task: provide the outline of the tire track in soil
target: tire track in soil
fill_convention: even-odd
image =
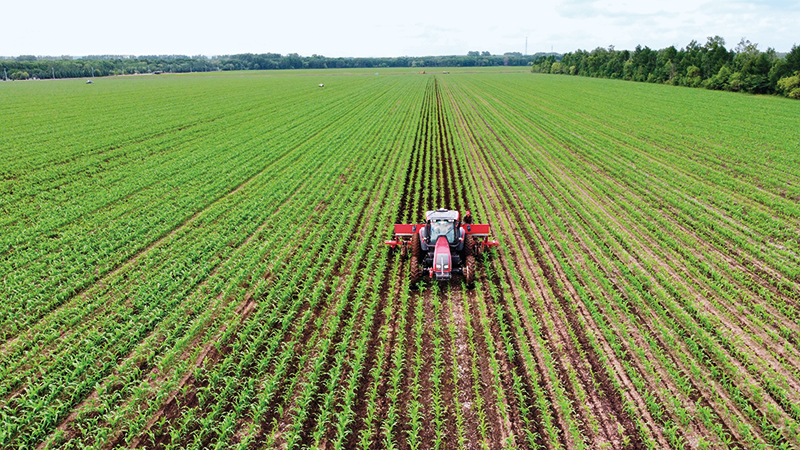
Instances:
[[[454,408],[461,406],[456,394],[452,376],[454,367],[458,367],[458,362],[453,360],[452,355],[453,342],[447,324],[454,319],[449,312],[448,304],[450,300],[451,292],[449,284],[439,284],[439,291],[435,294],[439,308],[439,317],[442,323],[442,328],[435,331],[440,338],[442,360],[441,387],[440,393],[444,416],[444,439],[442,444],[444,448],[458,447],[458,422]],[[428,322],[432,326],[434,321],[432,315]]]
[[[554,396],[554,388],[546,377],[542,377],[548,396],[548,402],[550,406],[550,413],[552,417],[556,418],[560,433],[561,445],[569,446],[566,440],[567,432],[567,426],[563,419],[557,412],[554,407],[556,403]],[[509,260],[502,255],[499,262],[502,266],[505,282],[511,287],[516,307],[521,312],[525,312],[525,307],[521,305],[518,300],[521,296],[514,282],[507,276],[510,272],[509,264]],[[546,369],[545,364],[541,358],[541,349],[536,345],[536,341],[530,335],[532,328],[528,322],[526,314],[521,314],[526,324],[527,329],[525,337],[535,350],[533,355],[537,358],[538,372],[542,374],[546,373]],[[494,178],[488,177],[488,172],[483,160],[476,158],[479,162],[481,172],[488,182],[487,184],[492,187],[492,191],[494,195],[494,201],[490,196],[489,201],[495,211],[505,210],[495,202],[499,198],[498,191]],[[558,359],[554,359],[558,367],[556,367],[560,374],[560,378],[563,385],[568,386],[566,382],[568,379],[566,374]],[[516,366],[521,370],[523,374],[527,375],[526,363],[518,356],[516,357]],[[511,255],[511,261],[517,261],[521,259],[517,257],[514,248],[507,248],[506,252]],[[478,142],[479,138],[470,128],[469,132],[478,147],[484,149]],[[544,328],[549,341],[555,340],[548,329]],[[498,286],[502,284],[499,277],[495,275],[494,280],[494,284]],[[515,341],[513,344],[517,355],[520,355],[519,347]],[[523,287],[530,291],[531,287],[523,280]],[[513,236],[514,232],[502,232],[503,235]],[[487,288],[485,294],[486,298],[490,298],[490,293]],[[533,398],[528,387],[527,397]],[[501,292],[501,297],[502,303],[507,304]],[[498,336],[501,336],[500,332],[498,327],[497,332]],[[541,316],[541,312],[537,310],[537,315]],[[472,147],[472,152],[476,152],[475,147]],[[543,432],[539,431],[540,436],[544,436]],[[499,227],[504,230],[502,222]],[[504,316],[509,313],[503,311]],[[541,295],[546,295],[542,291]],[[537,424],[541,420],[536,420]],[[529,385],[533,382],[529,381]]]
[[[555,357],[553,361],[560,381],[569,397],[577,404],[582,403],[592,411],[595,418],[602,417],[607,414],[607,409],[601,402],[604,393],[588,389],[586,400],[582,400],[575,389],[566,366],[568,363],[573,367],[583,386],[593,386],[592,369],[585,361],[565,330],[565,325],[556,326],[556,322],[561,316],[552,302],[543,302],[545,310],[531,301],[530,306],[537,317],[550,317],[554,326],[553,330],[546,326],[542,326],[543,339],[552,346],[551,352]],[[548,282],[537,275],[536,270],[540,263],[538,259],[533,258],[522,243],[516,242],[521,248],[519,254],[515,248],[508,248],[509,259],[501,258],[500,262],[505,273],[510,273],[509,261],[523,262],[533,280],[533,285],[524,277],[520,278],[522,290],[529,293],[537,291],[544,300],[550,296],[546,286]],[[527,332],[526,337],[537,353],[542,351],[531,334],[534,327],[530,322],[530,318],[525,312],[529,308],[520,301],[522,295],[510,277],[504,278],[511,287],[516,307],[519,311]],[[598,443],[600,438],[588,425],[591,421],[582,408],[576,408],[575,412],[580,415],[582,424],[580,429],[590,442]],[[622,444],[615,427],[606,422],[601,422],[602,436],[606,442],[613,443],[617,448]],[[512,235],[521,233],[512,225]]]
[[[512,423],[504,421],[497,409],[498,397],[493,388],[494,382],[494,373],[488,362],[489,348],[484,336],[477,327],[473,335],[478,358],[474,359],[479,369],[480,377],[480,389],[481,395],[484,400],[484,411],[486,415],[489,441],[488,445],[491,450],[497,450],[502,449],[504,444],[512,434]],[[487,322],[491,319],[479,317],[481,309],[477,301],[477,293],[473,290],[468,290],[464,295],[464,299],[467,303],[471,312],[475,315],[470,318],[477,326],[481,326],[484,318]],[[482,284],[487,283],[484,275],[478,281]],[[497,364],[503,364],[502,360]]]
[[[510,415],[508,424],[501,424],[501,416],[498,411],[493,411],[498,418],[499,430],[507,429],[506,435],[514,438],[524,436],[525,432],[522,425],[522,421],[514,416],[521,417],[521,412],[515,395],[504,399],[506,407]],[[513,392],[514,388],[508,375],[513,370],[507,357],[502,348],[498,347],[495,351],[497,352],[497,362],[500,366],[502,388],[504,392]],[[458,107],[454,106],[455,113],[461,129],[467,133],[467,137],[462,137],[468,144],[472,152],[474,152],[474,143],[469,137],[475,138]],[[499,326],[493,318],[486,317],[486,323],[490,324],[488,330],[497,342],[504,342]],[[541,448],[546,448],[544,441],[544,434],[541,428],[541,418],[534,416],[533,423],[539,426],[535,431],[539,437],[537,443]],[[481,277],[482,285],[488,287],[484,291],[484,298],[491,298],[488,288],[490,282],[499,285],[499,278],[495,277],[491,280]],[[551,414],[556,417],[555,410],[551,408],[553,404],[552,391],[549,387],[546,391],[551,409]],[[488,343],[483,340],[483,336],[479,333],[484,345],[482,350],[489,351]],[[525,379],[528,383],[527,396],[532,399],[529,379]],[[517,368],[524,367],[518,356],[515,363]],[[485,379],[487,374],[490,380],[492,372],[489,367],[484,374]],[[472,175],[476,184],[480,181],[473,170]],[[478,303],[474,301],[473,310],[480,311]],[[448,93],[451,104],[456,105],[451,93]],[[487,311],[494,309],[493,305],[486,304]],[[525,369],[521,372],[525,375]],[[511,343],[516,346],[516,342]]]
[[[405,185],[395,215],[394,223],[401,223],[408,217],[409,221],[414,221],[415,212],[413,199],[419,195],[415,187],[418,181],[422,166],[421,159],[426,152],[421,148],[427,141],[428,131],[427,126],[429,100],[426,96],[423,100],[421,108],[421,120],[417,124],[408,165],[406,169]],[[377,356],[377,347],[378,331],[389,318],[381,317],[384,313],[381,305],[385,305],[388,288],[393,274],[397,271],[395,259],[391,259],[387,265],[384,276],[384,282],[380,292],[380,301],[378,309],[373,320],[370,339],[367,344],[367,354],[364,373],[370,373],[373,369]],[[356,393],[356,401],[353,408],[355,412],[353,425],[348,442],[348,448],[354,448],[358,443],[357,438],[365,426],[364,419],[367,406],[365,401],[368,383],[362,383]],[[388,355],[393,354],[396,333],[397,315],[391,316],[391,343],[385,348]],[[398,402],[400,412],[404,410],[403,406],[410,400],[405,392]],[[409,309],[413,310],[415,302],[419,299],[417,293],[413,290],[409,303]],[[404,430],[408,430],[407,423],[401,421],[397,425],[398,435],[402,435]],[[388,403],[381,403],[379,417],[385,417],[388,409]],[[379,388],[381,393],[385,393],[388,389],[388,380],[384,379]],[[410,337],[411,321],[406,322],[405,335]],[[407,278],[406,270],[400,270],[398,277]],[[386,356],[386,364],[391,364],[391,358]],[[398,289],[402,289],[404,284],[398,282]],[[392,258],[392,252],[388,252],[387,258]],[[400,260],[402,265],[405,258],[401,256]],[[410,355],[405,361],[411,361]]]
[[[533,381],[530,377],[525,362],[521,359],[520,344],[517,338],[511,337],[511,343],[516,352],[513,361],[509,361],[508,357],[501,348],[497,349],[498,355],[497,359],[501,367],[504,392],[513,392],[514,388],[507,374],[512,373],[515,367],[523,379],[525,398],[534,398]],[[449,98],[460,127],[467,135],[461,138],[468,143],[471,153],[476,154],[477,136],[467,122],[465,117],[450,93],[448,93]],[[516,396],[507,397],[513,436],[522,437],[526,435],[521,417],[522,413]],[[533,416],[531,420],[535,427],[537,445],[543,448],[548,448],[543,437],[547,435],[541,425],[542,420],[537,408],[532,408]],[[545,377],[544,381],[551,415],[556,418],[560,419],[554,408],[553,388]],[[491,279],[481,284],[484,288],[484,298],[492,298],[488,286],[489,282],[498,286],[502,284],[496,272]],[[504,342],[502,333],[498,324],[490,318],[490,331],[497,342]],[[566,425],[559,419],[561,444],[566,446]],[[476,185],[481,185],[478,172],[473,170],[472,174]],[[540,367],[539,372],[543,372],[540,352],[534,352]],[[479,170],[485,174],[486,170],[485,166],[480,161]],[[487,303],[487,310],[496,310],[494,305]],[[490,197],[489,201],[495,210],[500,211]],[[502,317],[507,317],[507,312],[501,311]],[[489,180],[488,184],[493,185],[493,180],[483,177]],[[510,279],[506,278],[507,282],[513,286]],[[528,337],[528,343],[535,342]],[[506,274],[510,273],[506,267]]]
[[[381,318],[384,313],[385,308],[381,307],[386,303],[387,296],[392,294],[394,298],[398,298],[405,285],[397,282],[395,291],[390,294],[389,289],[392,280],[386,275],[380,294],[381,301],[372,326],[375,341],[369,343],[369,348],[376,348],[378,332],[384,325],[388,323],[388,343],[385,350],[385,366],[381,369],[384,374],[379,385],[377,397],[379,398],[377,420],[379,424],[387,418],[390,405],[394,399],[388,397],[390,387],[389,384],[390,380],[388,374],[393,366],[393,358],[398,332],[403,333],[407,337],[411,329],[411,324],[408,320],[404,329],[398,331],[399,316],[401,312],[400,308],[395,308],[390,317]],[[408,276],[402,266],[398,272],[398,277]],[[391,268],[397,270],[396,260],[392,259],[390,263]],[[377,440],[372,443],[371,449],[380,448]],[[401,429],[401,424],[397,423],[396,430]],[[378,424],[379,434],[382,429]],[[395,272],[386,272],[390,275]],[[407,338],[403,341],[408,342]]]
[[[448,130],[444,119],[440,91],[434,78],[433,88],[429,92],[418,134],[423,130],[424,139],[412,150],[416,153],[424,148],[429,149],[432,142],[437,143],[438,162],[442,173],[442,188],[437,196],[440,203],[454,201],[452,187],[457,185],[450,153],[452,148]],[[444,359],[451,362],[445,366],[442,380],[444,388],[441,393],[446,410],[446,427],[445,436],[449,439],[457,438],[456,420],[453,408],[462,406],[462,402],[455,398],[455,386],[451,386],[453,364],[459,365],[458,361],[452,361],[452,345],[449,334],[443,334]],[[432,291],[426,288],[424,292],[412,291],[409,303],[409,311],[414,311],[419,301],[424,303],[423,310],[426,318],[422,341],[423,348],[421,353],[425,355],[433,355],[433,330],[429,327],[433,320]],[[432,388],[430,377],[433,363],[426,358],[420,371],[421,403],[425,405],[431,404]],[[420,194],[412,190],[419,173],[423,176],[432,172],[426,168],[434,161],[428,159],[423,161],[423,165],[412,173],[407,170],[405,196],[410,199]],[[398,428],[397,436],[400,440],[399,444],[400,448],[407,448],[408,442],[403,438],[410,430],[408,421],[403,421]],[[411,402],[410,387],[406,387],[404,396],[399,402],[399,411],[408,411]],[[460,390],[461,394],[471,399],[473,390],[470,378],[458,380],[463,386]],[[435,438],[433,430],[429,425],[423,428],[422,441],[424,445],[431,445]],[[443,305],[461,290],[440,291],[438,299]],[[477,439],[477,423],[473,420],[472,424],[464,424],[473,443]],[[426,178],[420,183],[429,198],[435,195],[430,188],[430,180]],[[413,382],[413,365],[408,365],[405,370],[405,383]],[[416,347],[410,344],[406,350],[406,361],[413,361]],[[457,334],[463,337],[465,333],[463,315],[456,327]],[[413,320],[406,322],[406,335],[411,337],[413,330]],[[467,344],[462,345],[461,359],[471,364],[471,355],[463,356]],[[409,212],[408,201],[404,197],[401,211]],[[394,348],[394,338],[387,351],[391,352]],[[486,370],[487,364],[483,361],[481,367]],[[491,375],[484,375],[484,379],[491,379]],[[434,98],[436,102],[435,110],[432,102]],[[439,133],[432,137],[431,131]],[[451,314],[447,321],[454,320]],[[461,186],[462,194],[466,187]],[[497,413],[488,415],[497,417]],[[400,276],[408,276],[403,272]],[[492,448],[500,448],[498,444]],[[448,285],[451,289],[453,284]]]
[[[397,428],[398,446],[402,449],[410,449],[407,438],[411,432],[410,409],[413,402],[411,384],[414,380],[414,368],[413,364],[416,348],[413,344],[415,317],[419,303],[425,301],[422,293],[416,289],[410,289],[410,297],[408,301],[408,311],[410,316],[406,322],[405,336],[407,336],[407,344],[405,362],[403,385],[401,389],[402,397],[398,402],[398,410],[401,417],[407,419],[399,421]],[[420,176],[425,174],[424,165],[416,163],[420,160],[420,150],[418,142],[411,151],[416,155],[412,158],[414,162],[413,169],[410,165],[410,171],[413,172],[413,177],[407,186],[409,199],[422,197],[414,188]],[[397,217],[406,217],[411,224],[417,222],[416,213],[409,204],[402,213],[404,216]],[[431,354],[431,349],[425,345],[430,341],[423,336],[422,341],[423,346],[421,354]],[[406,280],[409,276],[407,267],[399,273]],[[421,120],[419,130],[421,134],[424,126]],[[407,266],[406,257],[400,260]],[[407,281],[398,284],[406,286]],[[424,373],[422,368],[419,373]]]
[[[420,164],[422,155],[425,151],[421,147],[427,140],[426,124],[428,123],[428,104],[431,98],[426,95],[422,105],[421,119],[418,125],[409,165],[406,171],[406,183],[400,208],[395,219],[395,223],[401,223],[405,220],[411,223],[418,223],[417,216],[418,212],[413,210],[413,199],[420,198],[422,194],[415,189],[417,183],[422,184],[419,177],[427,173],[424,164]],[[408,301],[408,310],[411,315],[406,322],[405,334],[407,343],[403,381],[402,396],[398,402],[397,408],[402,418],[397,425],[398,446],[402,449],[409,449],[407,437],[411,431],[411,425],[409,412],[412,404],[411,384],[414,379],[414,368],[412,363],[416,350],[412,337],[414,333],[414,318],[419,302],[424,300],[417,289],[412,289]],[[409,275],[407,270],[400,270],[400,276],[407,280]],[[430,348],[423,348],[422,354],[430,354]],[[430,340],[422,339],[423,346]],[[406,266],[406,258],[400,258]],[[405,286],[405,281],[397,284]]]
[[[566,317],[582,348],[587,357],[593,375],[598,378],[603,393],[608,395],[601,395],[596,399],[603,405],[603,409],[613,411],[614,416],[621,421],[620,425],[624,427],[626,435],[632,437],[631,446],[635,448],[644,448],[644,444],[632,417],[624,411],[624,399],[621,393],[616,391],[597,354],[586,335],[586,330],[569,305],[569,301],[556,280],[557,277],[565,287],[573,301],[579,303],[577,293],[570,289],[570,282],[563,271],[559,270],[558,261],[549,249],[542,236],[537,236],[536,241],[541,243],[547,254],[547,259],[553,264],[553,270],[549,267],[543,253],[535,246],[531,246],[535,257],[547,280],[548,284]],[[502,186],[500,190],[508,203],[520,206],[511,210],[518,223],[536,224],[528,217],[522,218],[520,214],[528,215],[521,206],[520,200],[514,195],[509,194]],[[482,116],[475,105],[471,105],[475,112],[492,135],[515,162],[524,170],[524,168],[499,136]],[[587,393],[594,395],[593,383],[588,383],[586,378],[582,377]],[[522,227],[523,234],[529,242],[534,242],[527,229]],[[495,179],[505,179],[505,174],[498,174],[495,170],[491,170]],[[573,361],[573,366],[581,366],[583,358],[579,357]],[[484,149],[485,158],[490,158],[488,150]],[[563,385],[568,386],[567,380],[562,380]],[[597,417],[607,417],[607,414],[601,414]],[[603,336],[594,332],[595,336]],[[514,236],[519,240],[521,236]]]
[[[415,185],[418,178],[417,161],[421,152],[420,147],[420,141],[426,141],[427,135],[424,128],[428,118],[426,103],[428,101],[427,96],[422,105],[421,118],[418,124],[412,148],[412,152],[406,172],[405,184],[402,196],[399,201],[399,206],[396,212],[395,219],[395,223],[403,223],[407,215],[410,216],[408,220],[414,220],[415,211],[411,211],[413,202],[409,203],[410,200],[418,197],[421,194],[415,190]]]
[[[535,383],[522,356],[521,345],[533,345],[530,340],[523,343],[518,336],[513,335],[508,339],[513,347],[514,356],[510,358],[500,344],[497,349],[505,391],[511,393],[515,391],[512,378],[515,373],[520,377],[523,384],[521,388],[523,396],[527,399],[535,399],[534,388]],[[519,400],[516,395],[506,397],[510,408],[510,418],[515,439],[517,445],[526,447],[526,435],[525,422]],[[558,431],[559,445],[569,449],[567,426],[562,417],[555,409],[554,390],[548,378],[542,377],[543,385],[547,394],[550,415],[555,418]],[[537,405],[533,405],[530,420],[536,428],[531,432],[536,433],[536,445],[541,448],[550,448],[545,440],[546,433],[541,425],[542,419]],[[510,313],[504,308],[508,301],[499,289],[500,293],[498,302],[502,306],[498,306],[493,303],[486,303],[488,311],[494,311],[505,324],[507,329],[513,329]],[[485,299],[493,299],[488,285],[500,286],[511,281],[507,277],[501,278],[496,272],[483,286],[483,295]],[[491,324],[490,331],[498,343],[503,342],[503,334],[499,325],[494,319],[490,317]],[[536,371],[541,374],[545,369],[537,366]],[[536,352],[537,363],[541,362],[538,357]],[[504,266],[504,270],[508,270],[508,266]],[[534,350],[541,350],[535,347]]]
[[[430,375],[433,370],[433,364],[430,356],[434,354],[433,339],[434,339],[431,328],[425,324],[431,323],[433,314],[432,297],[432,289],[425,289],[421,294],[421,299],[423,306],[423,321],[422,350],[421,354],[423,363],[420,369],[420,374],[419,379],[420,389],[419,394],[423,412],[422,427],[422,431],[420,435],[421,448],[433,448],[432,444],[435,439],[434,427],[432,423],[432,411],[425,407],[432,405],[432,395],[433,389]]]
[[[453,395],[453,406],[461,412],[463,430],[467,449],[472,449],[482,439],[478,432],[479,426],[479,419],[472,406],[475,402],[473,380],[471,373],[471,364],[473,360],[473,356],[469,348],[467,332],[467,326],[463,304],[467,294],[458,280],[451,280],[446,290],[447,303],[444,307],[448,321],[453,323],[455,331],[455,342],[451,342],[451,349],[448,353],[449,357],[453,359],[452,364],[457,374],[455,387],[458,391],[458,396]],[[452,375],[452,369],[448,374],[448,380]]]

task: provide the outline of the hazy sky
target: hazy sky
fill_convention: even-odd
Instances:
[[[638,43],[656,49],[668,46],[684,47],[692,38],[703,44],[708,36],[721,35],[731,49],[744,37],[758,44],[761,50],[771,47],[783,52],[800,43],[800,1],[770,0],[678,0],[649,2],[605,0],[557,0],[548,2],[499,0],[491,1],[460,0],[432,1],[413,0],[393,1],[333,1],[179,0],[97,1],[30,0],[5,2],[0,9],[3,36],[0,40],[0,56],[22,55],[157,54],[210,55],[270,52],[333,56],[412,56],[465,54],[471,50],[492,52],[525,51],[525,40],[528,36],[528,53],[547,51],[565,52],[613,45],[618,49],[633,49]]]

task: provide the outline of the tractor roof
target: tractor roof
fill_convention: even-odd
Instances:
[[[437,220],[452,220],[457,221],[459,217],[459,212],[454,210],[440,209],[433,211],[426,211],[426,221]]]

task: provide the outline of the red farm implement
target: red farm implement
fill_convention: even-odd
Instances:
[[[497,241],[489,240],[490,224],[473,224],[471,215],[468,210],[461,221],[458,211],[440,209],[433,211],[427,211],[425,224],[395,224],[393,240],[384,242],[394,248],[399,247],[404,255],[410,255],[410,275],[412,283],[417,283],[425,275],[437,280],[449,280],[453,274],[462,274],[467,284],[474,283],[476,265],[475,258],[488,248],[500,245]]]

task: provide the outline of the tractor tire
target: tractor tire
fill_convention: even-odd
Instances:
[[[414,287],[418,284],[422,277],[423,273],[422,267],[420,266],[418,256],[411,256],[410,261],[409,276],[412,287]]]
[[[474,256],[470,255],[466,257],[465,266],[464,264],[463,273],[465,281],[468,286],[473,286],[475,281],[476,273],[476,262]]]
[[[474,240],[472,235],[467,235],[464,240],[464,246],[463,250],[464,252],[464,256],[474,256],[476,248],[475,247]]]
[[[422,252],[419,232],[413,234],[410,245],[410,255],[412,258],[415,257],[420,260]]]

